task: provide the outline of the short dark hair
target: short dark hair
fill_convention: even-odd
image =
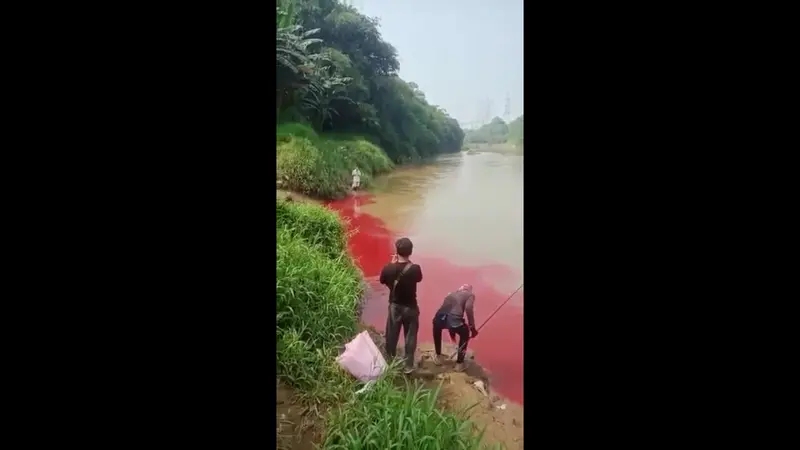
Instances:
[[[413,249],[413,245],[410,239],[405,237],[397,240],[395,245],[397,254],[402,257],[407,257],[411,255]]]

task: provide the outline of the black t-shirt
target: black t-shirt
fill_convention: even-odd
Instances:
[[[417,290],[417,285],[422,279],[422,273],[419,265],[413,264],[400,278],[397,284],[394,296],[392,296],[391,290],[395,280],[408,263],[403,262],[399,263],[388,263],[382,270],[380,276],[380,282],[390,288],[390,301],[401,305],[418,308],[416,292]]]

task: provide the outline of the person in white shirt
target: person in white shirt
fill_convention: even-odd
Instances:
[[[356,167],[352,172],[352,178],[353,176],[352,185],[352,189],[355,190],[359,189],[360,185],[360,180],[361,174],[360,170]]]

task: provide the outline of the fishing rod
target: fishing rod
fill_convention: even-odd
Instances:
[[[503,303],[499,305],[489,317],[478,327],[476,331],[480,331],[493,316],[509,301],[513,298],[516,293],[525,285],[522,283]],[[457,355],[468,342],[469,341],[462,343],[462,345],[458,347],[457,351],[450,356],[450,359]]]

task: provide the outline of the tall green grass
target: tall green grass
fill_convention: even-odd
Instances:
[[[359,383],[335,362],[340,348],[358,333],[358,307],[362,292],[361,274],[346,252],[346,229],[335,213],[321,206],[276,200],[277,232],[276,295],[277,373],[279,380],[294,388],[295,392],[312,411],[324,406],[330,408],[325,421],[325,438],[322,449],[478,449],[480,438],[472,433],[470,424],[457,415],[441,412],[436,407],[437,391],[430,391],[417,384],[405,383],[399,390],[395,382],[403,378],[399,373],[400,363],[396,362],[366,393],[356,394]]]
[[[313,143],[318,141],[319,137],[315,131],[309,126],[304,124],[293,122],[278,125],[276,131],[278,141],[284,141],[290,137],[300,137],[309,139]]]
[[[484,432],[476,436],[472,430],[472,424],[460,415],[443,412],[437,408],[436,402],[441,386],[434,390],[427,389],[417,381],[411,383],[407,379],[399,390],[396,384],[400,364],[396,364],[381,377],[369,391],[351,397],[348,403],[332,411],[327,422],[327,433],[322,448],[327,450],[344,449],[382,450],[395,448],[400,449],[430,450],[451,449],[478,449]]]
[[[347,249],[347,233],[345,225],[340,217],[328,210],[317,205],[282,201],[278,200],[276,204],[276,229],[284,229],[298,235],[309,243],[316,246],[319,250],[328,256],[335,259],[344,254]]]
[[[351,183],[351,173],[354,168],[358,167],[362,173],[361,182],[362,187],[368,187],[373,177],[391,170],[395,166],[382,149],[363,137],[339,134],[318,136],[309,126],[297,123],[288,123],[277,126],[277,170],[279,179],[283,180],[288,188],[319,198],[334,199],[342,197],[349,191]]]
[[[359,270],[352,264],[347,253],[341,252],[335,258],[315,244],[303,237],[307,232],[287,226],[278,229],[277,240],[276,283],[277,365],[278,378],[300,391],[302,395],[320,402],[341,401],[352,383],[335,363],[339,347],[356,334],[358,321],[357,312],[362,290]],[[290,203],[290,208],[305,206]]]

